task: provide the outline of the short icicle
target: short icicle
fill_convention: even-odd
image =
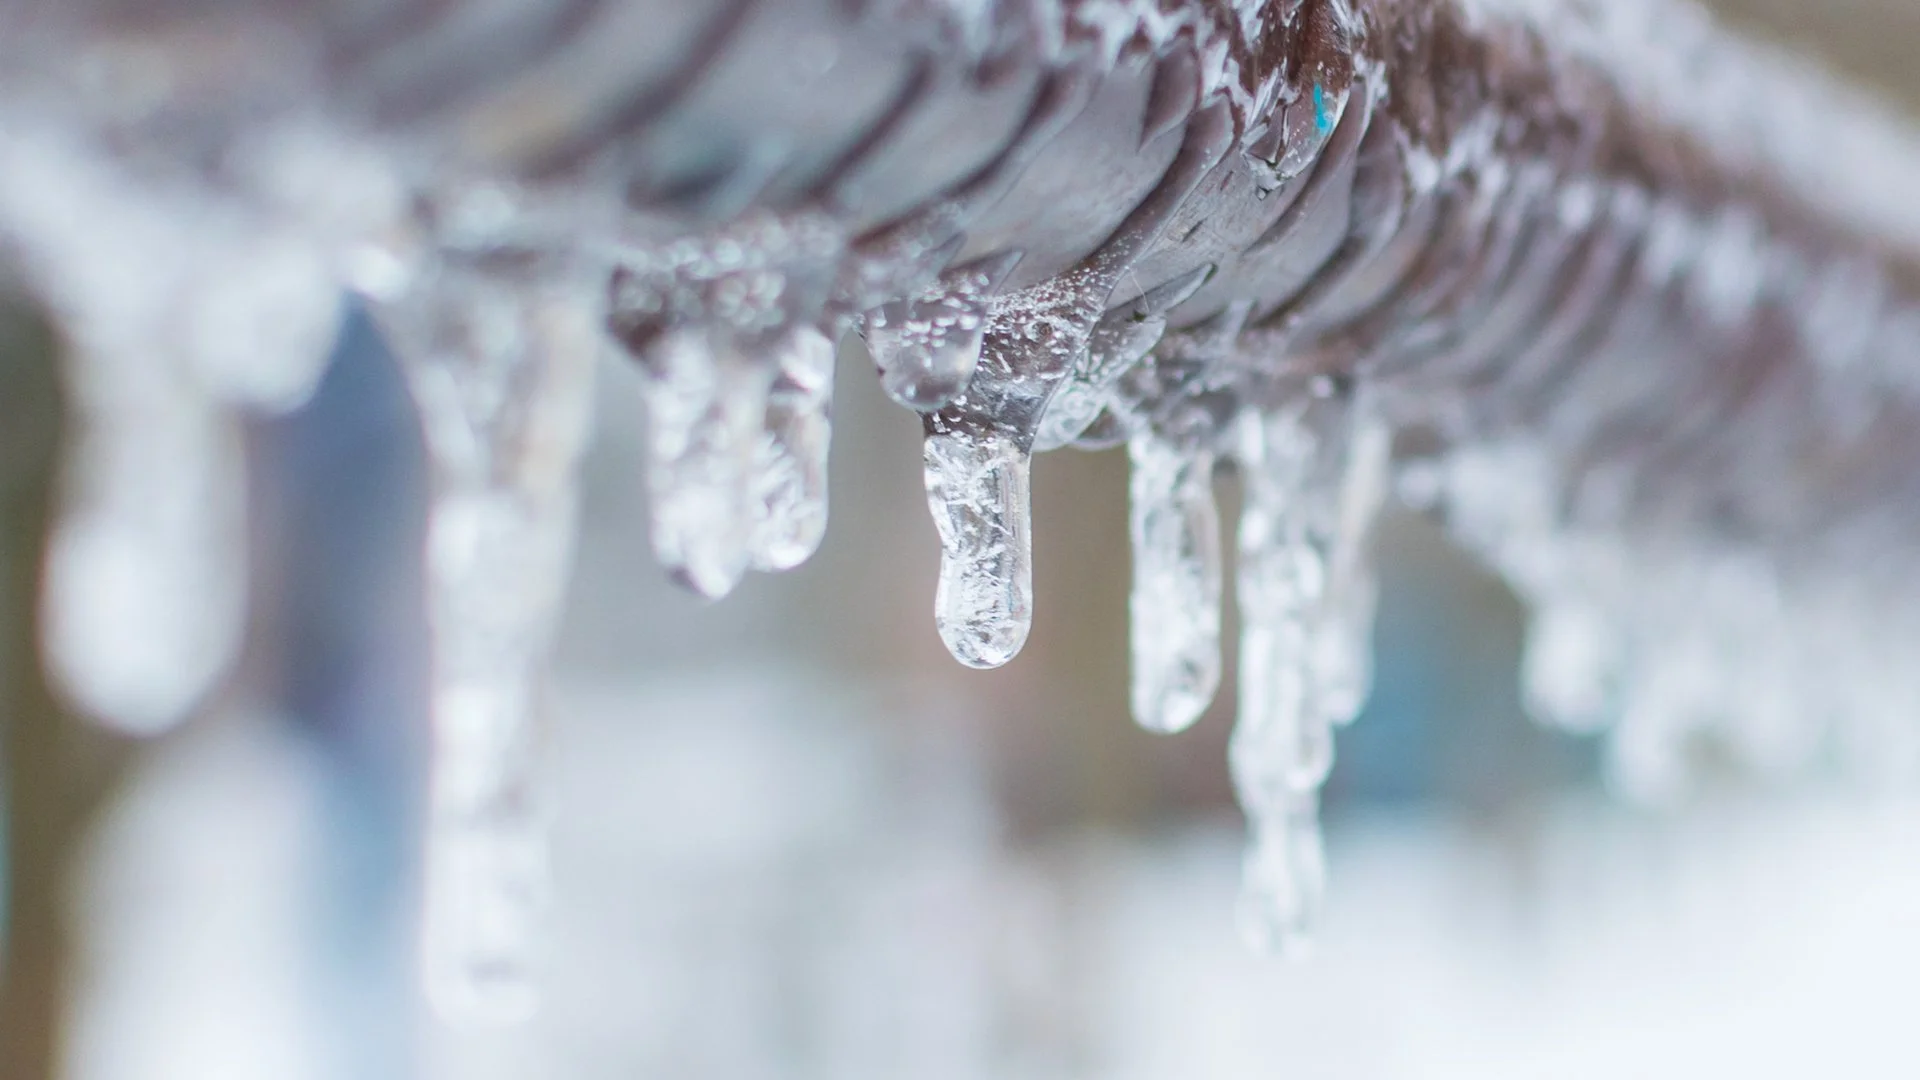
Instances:
[[[1181,150],[1161,181],[1096,251],[1062,274],[1014,294],[994,297],[988,305],[980,363],[966,391],[938,411],[924,414],[926,478],[930,504],[943,545],[942,571],[936,601],[937,624],[942,638],[960,662],[976,668],[1000,667],[1023,647],[1032,620],[1030,474],[1032,453],[1053,396],[1074,371],[1086,364],[1089,346],[1122,277],[1156,243],[1179,206],[1220,159],[1233,134],[1227,110],[1218,104],[1199,111],[1190,123]]]
[[[726,596],[740,582],[754,561],[758,467],[775,372],[724,326],[684,328],[668,332],[646,350],[644,396],[649,423],[647,476],[653,549],[661,564],[692,590],[713,600]]]
[[[953,655],[965,665],[983,669],[1003,666],[1021,650],[1030,631],[1033,609],[1030,503],[1030,453],[1012,433],[990,428],[932,434],[925,441],[925,477],[929,503],[942,544],[942,560],[935,604],[937,631]]]
[[[755,517],[750,553],[754,570],[783,571],[799,566],[812,556],[823,540],[828,522],[828,472],[835,343],[827,334],[813,327],[796,327],[777,346],[777,371],[758,448]]]
[[[428,995],[442,1013],[454,1020],[498,1022],[528,1015],[538,998],[532,968],[545,885],[544,840],[533,782],[536,725],[551,634],[561,606],[574,538],[578,458],[587,428],[594,361],[602,346],[598,320],[582,298],[594,292],[565,274],[499,276],[445,259],[382,314],[415,391],[435,469],[428,544],[428,613],[432,636],[434,753],[427,839],[423,960]]]
[[[608,288],[608,329],[640,369],[648,429],[646,468],[652,546],[659,561],[679,581],[709,600],[728,595],[750,569],[777,570],[794,567],[812,555],[824,532],[834,339],[823,327],[842,325],[824,314],[827,293],[844,251],[840,230],[818,216],[749,213],[718,235],[636,243],[623,251]]]

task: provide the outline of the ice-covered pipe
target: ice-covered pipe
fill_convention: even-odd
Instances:
[[[1915,500],[1916,276],[1920,147],[1906,124],[1792,56],[1734,39],[1680,0],[653,0],[78,3],[0,4],[0,155],[39,165],[0,178],[0,225],[48,303],[71,319],[83,391],[146,365],[168,394],[110,396],[95,419],[219,431],[219,407],[271,405],[297,393],[306,369],[263,311],[311,311],[315,265],[407,319],[434,310],[461,340],[412,359],[423,405],[448,417],[439,465],[560,515],[526,524],[564,549],[575,414],[584,344],[538,345],[580,293],[648,375],[660,554],[706,593],[804,553],[824,520],[818,459],[829,425],[819,341],[864,332],[895,397],[926,414],[928,487],[946,551],[937,604],[943,636],[965,663],[990,667],[1017,652],[1031,614],[1027,465],[1037,447],[1128,443],[1136,449],[1136,676],[1150,727],[1175,727],[1197,707],[1165,690],[1209,686],[1211,628],[1165,623],[1218,609],[1217,518],[1204,477],[1219,462],[1241,473],[1253,514],[1237,529],[1260,685],[1241,688],[1261,725],[1236,741],[1235,776],[1267,827],[1251,858],[1260,938],[1285,945],[1317,903],[1313,811],[1329,733],[1364,695],[1372,590],[1362,541],[1391,481],[1504,573],[1541,616],[1526,667],[1529,701],[1565,725],[1619,724],[1620,778],[1649,797],[1675,791],[1697,742],[1715,739],[1769,770],[1848,749],[1877,769],[1909,768],[1919,610],[1907,597]],[[277,273],[236,308],[154,300],[158,288],[223,296],[232,260],[266,237]],[[172,683],[160,708],[126,709],[121,721],[151,727],[192,697]],[[222,223],[182,253],[167,225],[197,214]],[[89,196],[127,204],[106,237],[83,210]],[[138,238],[141,265],[183,272],[102,274]],[[232,362],[236,335],[283,369]],[[84,183],[27,183],[53,160]],[[521,744],[504,713],[488,745]],[[114,492],[113,455],[100,455],[99,490]],[[546,613],[515,653],[536,654]],[[86,590],[55,589],[56,616]],[[225,476],[198,456],[201,487]]]

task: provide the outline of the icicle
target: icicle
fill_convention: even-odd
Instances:
[[[1208,707],[1217,691],[1221,673],[1220,649],[1222,570],[1219,517],[1213,491],[1214,453],[1204,448],[1183,446],[1150,431],[1130,439],[1130,500],[1133,577],[1129,611],[1132,655],[1132,710],[1137,721],[1148,730],[1170,734],[1188,729]]]
[[[649,420],[648,467],[652,542],[657,559],[688,586],[708,598],[722,598],[736,586],[752,564],[756,530],[756,478],[774,371],[759,357],[748,353],[731,331],[719,326],[668,332],[646,351],[645,401]]]
[[[825,483],[834,342],[821,329],[829,289],[844,255],[844,238],[835,224],[818,216],[751,213],[715,234],[641,246],[625,252],[611,283],[609,328],[640,366],[649,428],[647,473],[653,546],[658,559],[689,588],[712,599],[729,593],[750,568],[785,569],[802,562],[817,545],[825,527]]]
[[[1334,425],[1327,433],[1322,460],[1332,473],[1319,482],[1337,484],[1338,504],[1326,593],[1322,603],[1314,638],[1315,690],[1319,707],[1339,726],[1356,719],[1371,692],[1373,661],[1372,634],[1379,590],[1370,558],[1374,526],[1385,505],[1391,477],[1392,432],[1365,399],[1348,402],[1326,402],[1323,407],[1336,411]]]
[[[942,562],[935,603],[937,631],[954,656],[969,667],[994,668],[1009,662],[1025,644],[1032,620],[1032,582],[1030,502],[1030,454],[1007,432],[991,429],[934,434],[925,441],[925,476],[930,508],[942,543]]]
[[[1334,728],[1357,716],[1369,689],[1375,588],[1366,555],[1373,522],[1384,502],[1389,473],[1390,441],[1386,427],[1366,406],[1324,381],[1315,386],[1316,398],[1241,419],[1238,451],[1244,479],[1238,588],[1242,626],[1239,716],[1230,747],[1232,771],[1252,831],[1241,917],[1250,942],[1260,948],[1288,950],[1311,933],[1323,879],[1317,821],[1318,794],[1333,766]]]
[[[756,518],[751,545],[754,570],[781,571],[799,566],[813,555],[824,537],[828,519],[828,469],[835,342],[819,330],[805,326],[792,331],[778,349],[778,376],[772,391],[757,456]]]
[[[543,839],[532,790],[533,729],[550,637],[561,605],[570,560],[577,498],[575,469],[587,426],[594,360],[601,347],[598,319],[580,298],[593,295],[587,284],[563,273],[504,275],[469,269],[450,256],[383,315],[414,389],[435,469],[428,547],[428,606],[433,649],[433,719],[435,742],[427,851],[424,959],[428,992],[441,1010],[456,1019],[498,1020],[525,1015],[536,999],[530,969],[544,880]]]
[[[1327,569],[1324,554],[1303,536],[1300,505],[1310,447],[1297,415],[1278,414],[1267,419],[1250,413],[1241,421],[1239,457],[1244,478],[1243,507],[1239,530],[1238,603],[1241,619],[1239,712],[1230,747],[1231,770],[1251,832],[1241,911],[1242,927],[1251,945],[1267,949],[1287,949],[1311,933],[1310,916],[1320,907],[1318,876],[1299,872],[1307,865],[1301,853],[1319,846],[1311,807],[1332,765],[1332,724],[1311,698],[1310,613],[1323,593]]]
[[[124,731],[152,735],[180,721],[211,691],[240,644],[247,572],[243,471],[234,406],[285,408],[297,403],[319,378],[335,328],[339,293],[321,248],[281,222],[191,184],[148,182],[128,173],[106,151],[40,116],[8,114],[0,125],[0,238],[65,332],[64,374],[74,423],[42,601],[48,666],[79,708]]]
[[[1100,247],[1073,268],[1052,279],[990,303],[980,365],[965,393],[937,412],[926,414],[926,474],[930,503],[943,544],[943,566],[936,606],[940,634],[959,660],[973,667],[994,667],[1009,661],[1024,643],[1032,617],[1029,479],[1031,453],[1054,394],[1076,369],[1085,369],[1090,343],[1123,274],[1157,241],[1175,212],[1224,153],[1234,132],[1227,108],[1217,104],[1194,114],[1177,157],[1157,186]]]

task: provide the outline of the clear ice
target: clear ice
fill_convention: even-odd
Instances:
[[[771,499],[784,497],[771,491],[755,503],[765,475],[788,464],[774,459],[786,448],[763,449],[775,371],[760,356],[752,354],[725,328],[691,328],[666,332],[646,351],[644,396],[649,422],[647,478],[654,555],[695,592],[710,598],[724,597],[739,583],[753,563],[756,540],[761,538],[761,520],[772,521]],[[769,536],[770,549],[782,542]]]
[[[965,391],[980,360],[990,299],[1015,260],[1001,259],[987,265],[969,267],[943,275],[941,280],[912,298],[890,302],[867,313],[861,324],[863,337],[880,373],[883,389],[897,404],[921,412],[932,412],[946,406]]]
[[[925,442],[925,480],[929,503],[943,549],[935,602],[935,624],[942,640],[957,659],[971,668],[989,669],[1007,664],[1026,643],[1033,612],[1030,489],[1031,456],[1013,433],[990,429],[931,435]]]

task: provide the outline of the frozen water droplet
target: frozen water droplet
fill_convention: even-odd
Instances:
[[[938,283],[914,296],[889,303],[866,314],[861,330],[881,375],[883,388],[896,402],[915,411],[934,412],[964,394],[980,361],[989,304],[993,294],[1019,257],[1014,253],[947,272]]]
[[[924,412],[938,410],[962,394],[978,365],[984,332],[977,322],[970,327],[929,328],[925,334],[916,333],[911,319],[898,329],[891,326],[876,326],[870,320],[866,341],[881,373],[883,390],[895,401],[908,408]]]
[[[942,544],[942,563],[935,603],[937,631],[954,656],[969,667],[994,668],[1009,662],[1024,645],[1032,620],[1032,576],[1030,522],[1030,456],[1012,433],[990,428],[932,434],[925,441],[925,477],[930,506]]]
[[[644,397],[649,421],[648,473],[653,548],[659,561],[693,590],[710,598],[723,597],[737,585],[751,564],[756,529],[755,478],[773,376],[770,367],[746,352],[731,331],[717,327],[676,330],[663,335],[647,350]]]
[[[803,327],[794,329],[778,346],[778,374],[769,399],[766,422],[757,457],[756,520],[752,542],[752,562],[755,570],[778,571],[800,566],[818,549],[828,523],[827,488],[835,343],[818,329]]]
[[[1207,450],[1183,447],[1152,434],[1142,434],[1129,442],[1133,580],[1129,611],[1132,654],[1132,710],[1137,721],[1148,730],[1163,733],[1182,732],[1198,720],[1215,696],[1221,675],[1222,558],[1218,512],[1211,483],[1215,456]]]

